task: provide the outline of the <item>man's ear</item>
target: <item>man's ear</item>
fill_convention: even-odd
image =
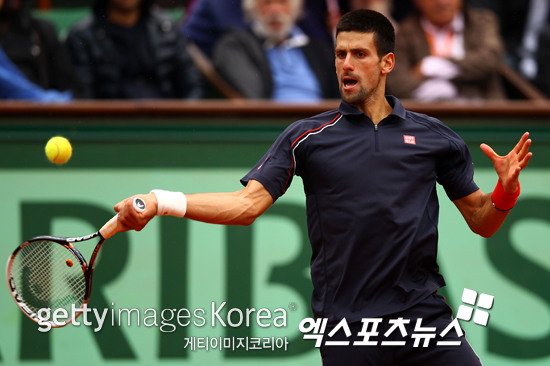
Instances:
[[[381,75],[385,75],[392,71],[395,65],[395,56],[393,53],[389,53],[382,57],[381,62]]]

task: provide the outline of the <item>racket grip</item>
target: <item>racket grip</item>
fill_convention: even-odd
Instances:
[[[117,221],[118,223],[118,214],[117,214],[106,223],[99,231],[101,235],[104,239],[108,239],[109,238],[118,232]]]

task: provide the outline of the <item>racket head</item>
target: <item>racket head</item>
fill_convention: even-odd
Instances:
[[[80,252],[70,242],[85,240],[98,236],[93,234],[87,237],[77,238],[64,238],[48,236],[35,237],[20,245],[8,259],[6,270],[8,284],[12,297],[23,313],[35,322],[39,323],[38,313],[41,308],[51,308],[50,320],[44,321],[54,327],[62,327],[71,322],[71,307],[73,303],[77,309],[81,309],[88,303],[89,297],[88,265]],[[69,318],[64,322],[53,323],[53,311],[60,308],[66,309]],[[82,313],[80,311],[75,314],[75,319]]]

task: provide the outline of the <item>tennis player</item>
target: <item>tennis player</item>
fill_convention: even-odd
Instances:
[[[531,143],[526,132],[507,156],[499,156],[488,145],[482,144],[481,149],[493,161],[498,178],[493,193],[483,193],[474,182],[472,159],[464,140],[437,119],[405,110],[398,99],[385,95],[386,77],[394,67],[394,28],[385,17],[375,11],[359,10],[343,15],[337,26],[335,63],[342,100],[339,108],[292,124],[279,137],[257,164],[241,181],[245,188],[237,192],[193,194],[156,190],[141,196],[147,203],[147,211],[137,214],[129,198],[115,205],[120,230],[140,230],[156,215],[173,215],[203,222],[230,225],[249,225],[284,193],[295,175],[302,176],[306,198],[308,230],[312,248],[311,275],[313,283],[312,308],[316,318],[328,318],[329,325],[324,338],[344,317],[351,328],[351,337],[339,330],[330,340],[351,341],[350,346],[321,346],[323,365],[423,366],[482,365],[479,359],[465,338],[452,329],[443,339],[439,335],[452,321],[452,311],[436,290],[445,285],[436,262],[438,235],[438,205],[436,182],[442,185],[472,230],[483,237],[489,237],[497,231],[514,205],[520,192],[518,178],[521,170],[526,167],[532,155],[528,150]],[[417,328],[436,328],[437,340],[460,341],[460,346],[437,346],[434,338],[428,347],[414,347],[411,334],[419,332]],[[382,318],[376,330],[379,334],[377,346],[356,346],[372,328],[364,329],[362,319]],[[398,328],[386,336],[392,325],[389,320],[405,319],[406,338]],[[406,340],[405,345],[381,346],[381,340],[396,342]]]

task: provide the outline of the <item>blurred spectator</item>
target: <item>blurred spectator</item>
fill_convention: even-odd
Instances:
[[[47,21],[31,17],[30,12],[30,4],[28,0],[5,0],[0,13],[0,44],[7,56],[30,81],[46,89],[66,90],[70,88],[71,72],[71,66],[69,58],[59,40],[54,25]]]
[[[392,16],[393,4],[393,0],[350,0],[350,3],[352,10],[361,9],[367,9],[376,11],[382,14],[392,21],[392,23],[395,23]]]
[[[47,102],[59,102],[71,100],[71,96],[70,92],[60,92],[53,90],[45,90],[29,81],[21,71],[16,67],[0,46],[0,99],[20,99],[35,100]],[[0,0],[0,9],[4,1]]]
[[[541,31],[539,39],[538,49],[537,56],[537,64],[541,66],[537,70],[537,75],[535,80],[535,84],[541,91],[545,93],[547,97],[550,97],[550,68],[547,66],[550,65],[550,24],[547,24]]]
[[[213,48],[213,62],[220,75],[239,92],[248,98],[272,98],[276,100],[299,101],[314,100],[339,97],[337,80],[333,70],[334,64],[334,52],[331,46],[307,36],[295,23],[302,9],[303,0],[243,0],[243,9],[251,25],[248,30],[234,29],[225,34]]]
[[[496,14],[500,24],[500,30],[505,46],[510,65],[519,70],[518,66],[522,51],[522,44],[524,40],[524,35],[528,22],[530,4],[536,5],[539,0],[528,0],[524,1],[510,0],[470,0],[470,6],[477,8],[484,8],[492,11]],[[547,3],[547,0],[542,0],[542,4]],[[541,13],[546,13],[546,10]]]
[[[241,0],[193,0],[197,3],[192,3],[183,26],[183,33],[197,45],[206,56],[211,57],[212,49],[217,40],[228,30],[234,28],[246,29],[246,23],[243,16]],[[324,41],[329,44],[332,44],[332,39],[327,21],[327,4],[326,0],[305,0],[305,4],[302,19],[299,20],[298,25],[305,33],[311,37]]]
[[[241,6],[241,0],[198,0],[189,10],[182,29],[183,33],[199,47],[203,53],[210,57],[212,48],[214,44],[225,31],[231,28],[245,28],[245,24]]]
[[[542,65],[547,65],[550,58],[548,54],[549,30],[550,0],[529,0],[525,1],[509,0],[471,0],[472,6],[489,9],[496,13],[501,25],[501,33],[506,49],[506,62],[549,95],[550,83],[547,74],[546,67],[538,67]]]
[[[377,11],[381,13],[391,20],[394,26],[400,22],[409,15],[414,12],[413,0],[349,0],[349,3],[351,10],[360,9],[368,9]]]
[[[202,98],[201,78],[185,49],[185,41],[168,15],[151,9],[152,0],[96,0],[93,9],[93,14],[75,25],[68,34],[67,43],[73,62],[77,84],[76,92],[78,97],[85,98],[112,99],[123,98]]]
[[[458,98],[475,99],[500,99],[505,97],[497,70],[501,61],[503,49],[496,18],[493,13],[487,10],[464,8],[462,0],[415,0],[415,5],[419,13],[412,15],[401,23],[396,39],[396,67],[388,77],[388,92],[400,98],[412,98],[426,101]]]
[[[31,82],[21,72],[10,60],[0,47],[0,99],[16,99],[33,100],[45,102],[63,102],[71,100],[72,96],[70,92],[59,92],[55,90],[45,90]]]

